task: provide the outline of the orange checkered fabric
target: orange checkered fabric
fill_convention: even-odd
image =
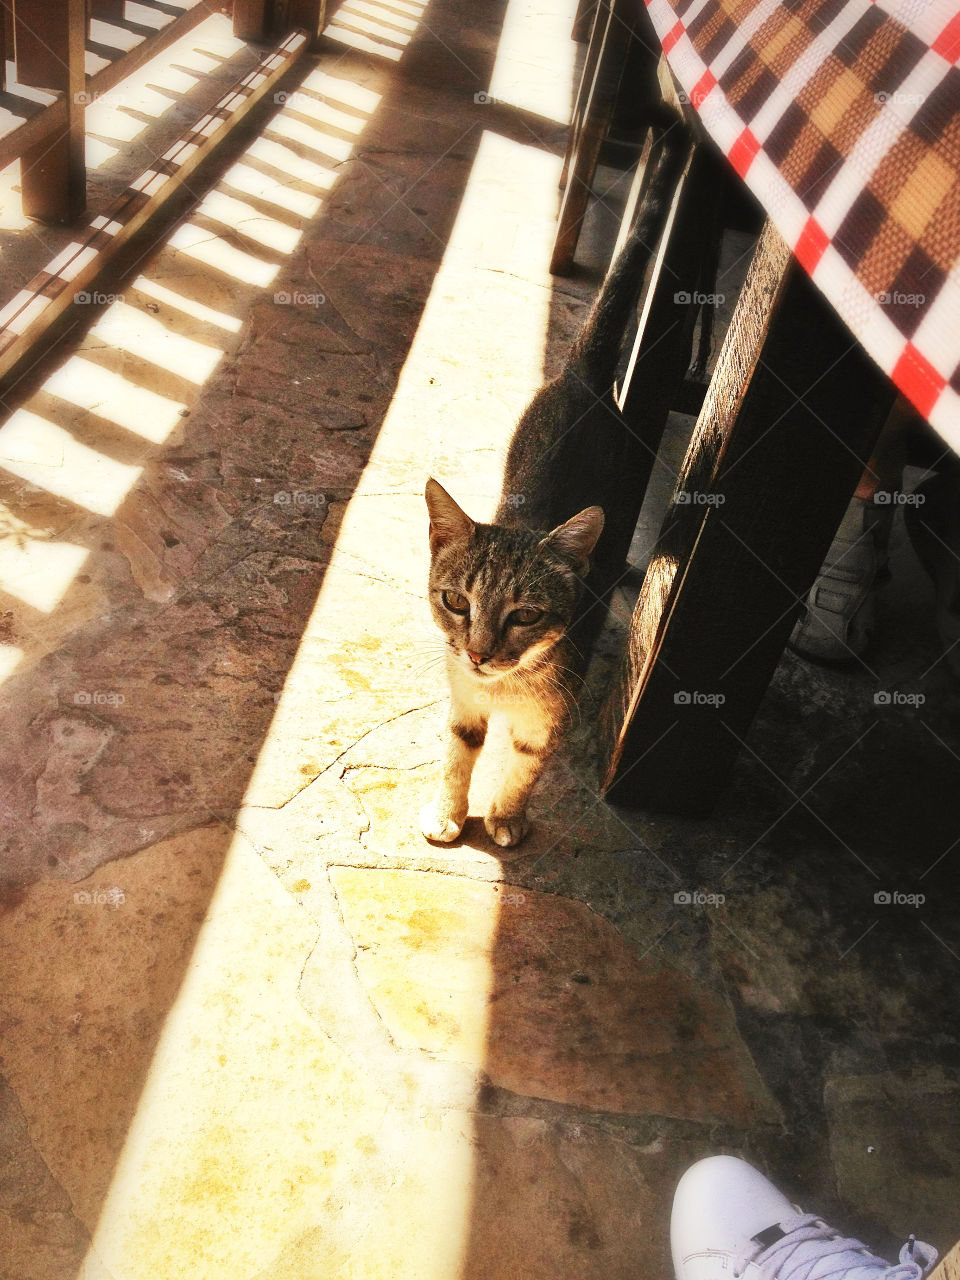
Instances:
[[[960,66],[960,15],[956,0],[760,0],[646,0],[647,9],[672,69],[708,131],[765,208],[803,266],[870,355],[956,451],[960,452]]]

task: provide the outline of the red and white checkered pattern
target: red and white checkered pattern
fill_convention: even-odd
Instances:
[[[871,356],[956,452],[960,452],[960,66],[960,17],[955,0],[908,0],[870,4],[868,0],[646,0],[648,12],[673,72],[711,135],[759,201],[821,291]]]

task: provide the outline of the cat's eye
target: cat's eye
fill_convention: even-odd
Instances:
[[[466,615],[469,611],[470,606],[469,601],[463,594],[451,591],[442,591],[442,599],[444,604],[448,610],[457,615]]]
[[[526,607],[515,610],[511,613],[507,619],[508,625],[529,626],[541,620],[545,611],[533,608]]]

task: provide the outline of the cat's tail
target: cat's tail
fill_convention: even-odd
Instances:
[[[640,213],[618,256],[609,269],[591,310],[570,352],[568,366],[599,396],[609,392],[616,374],[621,341],[631,315],[647,265],[655,252],[675,191],[677,182],[689,153],[689,137],[686,127],[671,112],[668,126],[663,129],[656,166],[650,179]]]

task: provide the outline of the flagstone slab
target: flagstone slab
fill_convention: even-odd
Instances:
[[[827,1082],[824,1092],[831,1155],[836,1174],[838,1191],[846,1208],[868,1219],[883,1221],[902,1241],[912,1232],[944,1251],[960,1236],[960,1210],[955,1193],[960,1172],[960,1084],[939,1066],[927,1066],[901,1072],[837,1076]]]
[[[358,974],[397,1045],[480,1066],[494,1084],[521,1094],[579,1107],[625,1114],[656,1114],[701,1121],[774,1120],[778,1114],[739,1037],[728,1005],[718,995],[631,949],[615,928],[584,904],[507,884],[482,883],[451,875],[338,867],[331,872],[347,927],[356,941]]]
[[[351,1244],[328,1223],[319,1223],[292,1243],[254,1280],[395,1280],[397,1276],[429,1280],[555,1280],[559,1276],[575,1276],[579,1280],[636,1280],[637,1275],[665,1275],[669,1268],[667,1233],[670,1200],[677,1178],[692,1158],[688,1144],[680,1142],[641,1148],[587,1126],[556,1124],[528,1117],[502,1117],[427,1109],[414,1128],[397,1118],[384,1125],[370,1166],[390,1151],[400,1172],[390,1189],[372,1180],[363,1203],[343,1206],[353,1237]],[[637,1263],[640,1241],[644,1251],[642,1266]]]

